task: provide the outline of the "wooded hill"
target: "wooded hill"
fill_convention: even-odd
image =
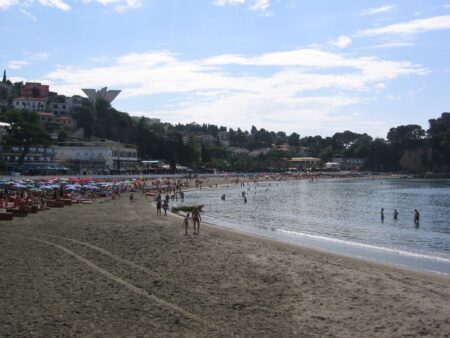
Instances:
[[[367,134],[360,134],[349,131],[339,132],[330,137],[312,136],[301,137],[297,132],[289,135],[282,131],[275,132],[257,128],[253,126],[250,131],[234,130],[226,127],[207,124],[185,124],[155,123],[144,117],[136,118],[112,108],[108,102],[100,99],[94,104],[88,100],[84,100],[83,105],[73,116],[78,126],[84,129],[84,136],[88,140],[93,136],[136,145],[140,159],[163,159],[173,164],[177,163],[195,168],[208,167],[223,170],[255,171],[262,170],[283,170],[289,167],[288,159],[295,156],[310,156],[319,157],[324,161],[329,161],[334,157],[352,157],[365,159],[365,169],[377,171],[395,171],[406,170],[422,172],[429,171],[450,171],[450,113],[444,113],[438,118],[429,120],[430,127],[426,132],[420,125],[403,125],[391,128],[388,132],[386,139],[373,138]],[[0,116],[0,120],[6,122],[14,122],[17,126],[22,123],[27,125],[21,129],[30,127],[30,118],[32,126],[38,124],[38,119],[24,116],[30,112],[22,112],[9,108],[3,108]],[[230,147],[249,150],[238,154],[221,145],[216,138],[219,132],[228,132]],[[197,135],[210,135],[217,140],[211,144],[200,141]],[[5,141],[11,143],[18,142],[21,136],[17,135],[12,134]],[[65,141],[70,136],[66,131],[60,131],[59,141]],[[48,143],[48,137],[41,134],[42,129],[32,131]],[[34,143],[40,140],[29,140]]]

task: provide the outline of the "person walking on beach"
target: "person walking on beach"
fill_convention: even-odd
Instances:
[[[183,222],[183,224],[185,228],[185,235],[188,235],[188,231],[189,219],[190,214],[188,213],[184,219]]]
[[[157,211],[157,215],[161,215],[161,202],[162,201],[158,200],[156,205]]]
[[[417,227],[419,226],[420,218],[420,214],[418,210],[416,209],[414,209],[414,222]]]
[[[164,211],[166,217],[167,215],[168,203],[167,199],[165,202],[164,200],[162,207]]]
[[[133,203],[134,197],[133,192],[131,192],[129,198],[130,199],[130,203]]]
[[[384,223],[384,217],[385,219],[384,212],[384,208],[381,208],[381,216],[380,214],[381,218],[381,222]]]
[[[194,234],[199,234],[199,230],[200,226],[201,216],[198,207],[195,206],[192,211],[192,217],[194,230]]]
[[[393,215],[393,219],[396,220],[398,219],[398,213],[397,209],[394,209]]]

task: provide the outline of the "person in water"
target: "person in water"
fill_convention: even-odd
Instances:
[[[225,201],[226,197],[226,194],[224,194],[221,196],[221,200]]]
[[[396,220],[398,219],[398,213],[397,209],[394,209],[393,215],[393,219]]]
[[[381,218],[381,222],[384,223],[384,217],[385,219],[384,212],[384,208],[381,208],[381,216],[380,214]]]
[[[194,207],[192,211],[192,217],[194,230],[194,234],[199,234],[199,230],[200,226],[201,216],[198,207]]]
[[[420,218],[420,214],[418,210],[416,209],[414,209],[414,222],[416,226],[419,226]]]

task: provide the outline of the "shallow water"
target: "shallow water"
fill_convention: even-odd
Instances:
[[[264,182],[244,186],[231,184],[227,187],[206,189],[186,193],[185,205],[204,204],[204,220],[219,225],[254,234],[324,250],[422,270],[433,271],[450,275],[450,180],[411,180],[407,179],[389,180],[338,179],[332,180],[324,179],[317,182],[298,181],[282,182]],[[413,221],[414,209],[419,209],[421,217],[420,226],[416,227]],[[380,209],[385,208],[385,219],[383,224],[380,219]],[[399,215],[397,222],[392,216],[394,207],[398,209]],[[247,193],[247,203],[243,204],[242,191]],[[225,202],[219,197],[226,193]]]

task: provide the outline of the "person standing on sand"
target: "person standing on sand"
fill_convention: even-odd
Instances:
[[[167,215],[168,203],[167,199],[165,202],[164,200],[162,207],[164,211],[166,217]]]
[[[188,235],[188,231],[189,219],[190,214],[188,213],[184,219],[183,222],[183,224],[185,228],[185,235]]]
[[[200,226],[201,216],[198,207],[195,206],[192,211],[192,216],[194,231],[193,233],[198,235],[199,234],[199,230]],[[197,228],[196,226],[197,224]]]
[[[384,208],[381,208],[381,216],[380,214],[381,218],[381,222],[384,223],[384,217],[385,219],[384,212]]]
[[[157,211],[157,215],[161,215],[161,202],[162,201],[158,200],[156,205]]]

